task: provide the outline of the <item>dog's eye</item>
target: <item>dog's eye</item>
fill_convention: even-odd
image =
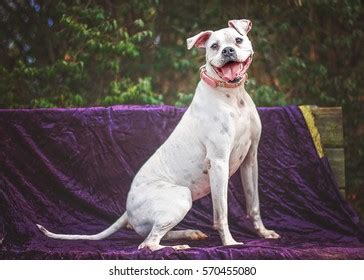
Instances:
[[[211,45],[211,49],[216,50],[218,49],[218,45],[219,44],[215,43]]]
[[[235,40],[237,44],[241,44],[243,41],[243,39],[239,37],[238,36]]]

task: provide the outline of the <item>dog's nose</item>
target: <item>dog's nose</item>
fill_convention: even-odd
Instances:
[[[225,56],[231,56],[235,54],[235,49],[231,47],[225,47],[222,51],[222,55]]]

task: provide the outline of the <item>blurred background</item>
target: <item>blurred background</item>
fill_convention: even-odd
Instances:
[[[0,5],[0,108],[33,108],[103,106],[118,104],[166,104],[180,106],[188,106],[199,78],[198,69],[204,62],[204,51],[195,49],[187,52],[185,39],[207,29],[216,30],[226,26],[229,19],[247,18],[253,21],[253,28],[249,34],[255,50],[254,62],[250,68],[247,89],[258,106],[269,106],[293,104],[305,104],[323,106],[339,106],[343,107],[346,167],[347,198],[364,219],[364,103],[363,82],[364,78],[363,41],[364,16],[362,3],[358,0],[333,0],[237,1],[221,0],[209,1],[143,0],[137,1],[95,0],[75,1],[1,0]]]

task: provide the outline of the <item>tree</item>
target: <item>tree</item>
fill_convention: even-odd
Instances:
[[[116,6],[110,3],[103,7],[95,1],[58,1],[56,5],[52,4],[48,1],[41,2],[33,1],[5,1],[0,6],[0,11],[3,19],[1,23],[1,47],[2,51],[0,71],[0,107],[24,107],[87,106],[98,104],[110,105],[120,103],[131,103],[158,104],[162,102],[162,96],[154,93],[151,84],[151,78],[146,75],[138,76],[133,73],[145,73],[140,57],[140,49],[152,35],[151,29],[146,28],[144,21],[152,18],[154,11],[153,6],[149,5],[149,1],[142,1],[134,5],[122,5]],[[118,16],[112,16],[116,11]]]

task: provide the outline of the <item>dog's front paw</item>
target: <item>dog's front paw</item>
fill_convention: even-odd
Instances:
[[[280,235],[275,232],[276,231],[266,229],[266,228],[262,229],[259,229],[258,231],[258,235],[263,238],[268,239],[276,239],[280,238]]]

